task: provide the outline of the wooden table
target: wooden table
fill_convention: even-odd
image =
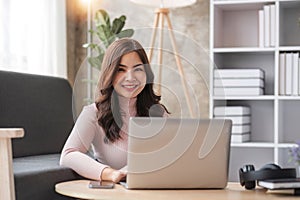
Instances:
[[[72,181],[64,182],[56,184],[55,189],[60,194],[81,199],[108,200],[172,200],[181,200],[185,199],[190,200],[205,200],[209,199],[218,200],[250,200],[273,199],[271,200],[283,199],[288,200],[297,199],[299,200],[299,196],[276,194],[272,194],[266,193],[266,190],[261,188],[254,190],[246,190],[237,183],[229,183],[226,189],[220,190],[127,190],[122,186],[118,184],[115,185],[114,189],[92,189],[88,188],[89,180],[78,180]]]

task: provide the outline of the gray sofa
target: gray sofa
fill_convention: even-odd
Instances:
[[[70,199],[56,193],[54,187],[56,183],[69,180],[80,179],[81,177],[70,169],[59,166],[59,159],[62,148],[74,124],[72,112],[72,90],[67,80],[59,78],[10,72],[0,71],[0,128],[24,128],[25,132],[25,137],[12,140],[13,163],[13,171],[15,187],[16,200],[47,200]]]

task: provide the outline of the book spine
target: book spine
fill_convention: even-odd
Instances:
[[[276,13],[275,5],[273,4],[269,6],[270,8],[270,45],[271,47],[275,47],[275,43],[276,27],[276,15],[275,11]]]
[[[214,95],[217,96],[256,96],[263,95],[264,93],[263,89],[258,87],[243,87],[237,88],[229,87],[227,88],[214,88]]]
[[[218,69],[214,70],[214,77],[215,79],[232,78],[259,78],[263,79],[264,77],[264,71],[260,69]]]
[[[214,79],[214,87],[258,87],[263,88],[264,86],[264,81],[261,79],[256,78],[248,79],[233,79],[227,78],[229,79]]]
[[[214,108],[214,115],[217,116],[240,116],[249,115],[251,114],[250,109],[249,107],[243,106],[218,106]]]
[[[285,94],[287,95],[291,95],[292,93],[292,76],[293,78],[292,69],[292,55],[291,53],[287,53],[286,55],[286,59],[285,66],[286,68],[285,72],[286,70],[285,83]]]
[[[232,128],[232,134],[235,135],[239,135],[244,134],[250,132],[251,128],[249,124],[245,125],[233,125]]]
[[[298,58],[298,95],[300,95],[300,58]]]
[[[260,48],[264,47],[264,10],[260,10],[258,11],[259,19],[259,23],[258,21],[259,25],[259,47],[262,47]]]
[[[285,53],[281,53],[280,55],[279,66],[279,95],[285,95],[285,61],[286,63],[285,59],[286,55]]]
[[[295,53],[291,54],[293,55],[292,72],[293,76],[292,82],[293,80],[292,91],[292,95],[297,96],[298,96],[298,69],[299,53]]]
[[[240,115],[242,116],[228,116],[216,117],[213,118],[217,119],[227,119],[232,120],[232,124],[235,125],[239,125],[250,124],[251,122],[251,120],[250,116],[244,116]]]
[[[265,47],[270,47],[270,6],[268,5],[266,5],[262,8],[264,9],[264,41]]]
[[[250,141],[250,134],[244,134],[242,135],[231,135],[231,142],[234,143],[238,143]]]

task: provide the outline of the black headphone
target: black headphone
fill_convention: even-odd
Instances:
[[[256,185],[256,181],[271,179],[293,178],[296,178],[296,172],[295,168],[287,168],[283,169],[279,166],[275,164],[268,164],[264,166],[259,170],[255,171],[255,169],[253,165],[246,165],[242,167],[244,168],[240,168],[239,173],[240,180],[240,184],[249,190],[254,189]]]

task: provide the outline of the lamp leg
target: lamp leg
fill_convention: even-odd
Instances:
[[[148,57],[150,64],[152,59],[153,53],[153,49],[155,41],[157,28],[158,28],[159,16],[160,14],[157,12],[155,15],[154,24],[152,34],[150,45],[150,48],[148,56]]]
[[[179,73],[180,73],[181,79],[182,84],[184,92],[188,107],[191,117],[195,117],[193,110],[191,101],[189,93],[185,76],[181,61],[179,56],[178,55],[178,51],[175,39],[174,33],[173,31],[171,22],[169,17],[168,14],[165,14],[165,18],[166,17],[169,30],[169,33],[173,49],[175,54],[174,53],[175,58]]]
[[[164,16],[161,12],[160,15],[160,26],[159,43],[158,61],[159,68],[158,77],[158,84],[157,82],[158,88],[158,95],[161,95],[161,90],[162,74],[162,70],[163,54],[163,40],[164,24]]]

